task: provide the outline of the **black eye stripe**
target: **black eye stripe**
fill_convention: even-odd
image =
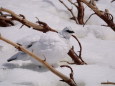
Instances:
[[[74,31],[66,30],[66,32],[70,33],[74,33]]]

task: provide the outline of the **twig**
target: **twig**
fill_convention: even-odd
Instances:
[[[71,62],[65,61],[59,61],[61,62],[65,62],[69,64],[76,64]]]
[[[74,79],[73,75],[74,73],[73,74],[73,69],[71,67],[67,65],[62,65],[59,67],[66,67],[70,69],[71,70],[70,77],[74,82],[76,85],[77,85]]]
[[[51,26],[50,28],[46,23],[41,21],[36,17],[37,20],[39,20],[35,23],[37,23],[42,27],[46,29],[47,29],[46,32],[48,31],[47,30],[51,31],[56,32],[58,32],[56,30],[52,29],[51,30]],[[45,31],[44,31],[44,32],[45,32]]]
[[[87,19],[83,25],[83,28],[85,26],[88,21],[95,13],[94,13],[90,15],[88,19]]]
[[[39,25],[31,22],[26,19],[23,18],[25,17],[23,17],[19,15],[18,15],[12,11],[8,9],[2,8],[0,8],[0,11],[6,12],[10,14],[11,14],[13,20],[17,20],[18,21],[24,25],[28,26],[26,27],[31,27],[36,30],[38,30],[44,32],[51,31],[55,31],[51,28],[49,29],[42,27]]]
[[[59,0],[60,2],[61,3],[66,7],[73,17],[71,18],[75,20],[76,24],[78,24],[78,21],[73,12],[72,9],[71,9],[61,0]]]
[[[115,1],[115,0],[112,0],[111,3]]]
[[[84,24],[84,8],[83,4],[80,0],[76,0],[78,4],[78,13],[77,17],[79,24]]]
[[[72,35],[77,41],[79,45],[80,49],[79,54],[80,59],[81,58],[82,48],[81,44],[77,37],[73,35]]]
[[[109,27],[111,27],[112,30],[115,31],[115,24],[112,18],[110,17],[114,17],[109,13],[105,11],[107,10],[103,11],[99,10],[96,5],[95,3],[95,5],[90,3],[86,0],[79,0],[85,4],[94,11],[97,16],[99,16],[102,20],[106,22]],[[109,14],[109,15],[108,16],[108,14]]]
[[[76,24],[84,24],[84,20],[83,19],[84,19],[84,7],[83,4],[80,2],[80,0],[76,0],[76,2],[72,2],[72,0],[68,0],[68,2],[70,2],[72,5],[76,7],[78,11],[77,16],[74,15],[73,11],[72,11],[72,9],[69,8],[62,0],[59,0],[67,9],[72,14],[72,18],[69,18],[73,20],[76,22]],[[78,3],[76,4],[76,3]],[[77,4],[79,4],[77,5]]]
[[[115,85],[115,82],[111,82],[107,81],[108,82],[101,82],[101,84],[108,84]]]
[[[24,52],[30,55],[31,57],[32,55],[32,59],[33,58],[40,62],[45,66],[53,73],[62,79],[68,84],[71,86],[77,86],[75,82],[70,78],[66,76],[60,72],[55,69],[45,61],[41,59],[41,58],[37,56],[33,53],[29,51],[23,47],[5,38],[0,35],[0,40],[2,40],[10,44],[16,48],[19,49]]]
[[[72,35],[77,41],[79,45],[80,49],[79,54],[79,56],[75,53],[77,57],[78,56],[82,62],[82,63],[87,64],[82,58],[81,56],[82,52],[82,46],[80,42],[76,36],[74,35]]]
[[[11,17],[11,15],[5,14],[3,14],[0,10],[0,26],[4,27],[11,26],[11,25],[14,26],[14,24],[11,18],[7,18],[7,17]]]

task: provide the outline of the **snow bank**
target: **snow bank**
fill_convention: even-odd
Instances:
[[[0,6],[7,8],[11,10],[12,10],[18,14],[22,14],[26,16],[27,19],[33,22],[34,22],[38,19],[34,18],[37,17],[41,20],[45,22],[51,27],[59,31],[63,29],[63,28],[70,25],[75,32],[75,34],[79,39],[82,45],[83,50],[82,55],[83,59],[89,64],[87,65],[69,65],[73,68],[75,81],[77,82],[78,86],[102,86],[100,83],[102,82],[111,81],[115,82],[115,53],[114,54],[115,48],[115,33],[108,27],[102,27],[101,25],[105,24],[101,19],[96,16],[94,16],[86,23],[88,24],[84,27],[80,25],[76,25],[72,19],[70,22],[69,18],[72,16],[58,0],[29,0],[31,1],[25,0],[1,0],[0,2]],[[34,65],[29,61],[16,61],[9,63],[6,60],[18,51],[15,48],[8,44],[2,41],[0,41],[0,86],[52,86],[68,86],[66,83],[58,81],[61,79],[49,71],[45,68],[43,68],[39,69],[36,65]],[[21,25],[19,22],[15,22],[16,26],[6,27],[5,28],[1,27],[0,28],[0,33],[5,37],[12,41],[16,42],[24,37],[31,35],[42,35],[42,33],[34,30],[25,26],[20,29],[19,29]],[[107,8],[115,17],[115,2],[111,3],[109,2],[112,0],[99,0],[99,2],[97,2],[98,7],[103,10]],[[71,38],[71,44],[74,45],[76,53],[79,53],[79,46],[75,39]],[[66,75],[69,76],[70,70],[66,68],[62,68],[58,67],[57,69]],[[85,12],[85,20],[88,18],[91,13],[94,13],[89,8],[85,6],[86,11]],[[71,59],[68,55],[64,60],[71,61]],[[69,3],[66,4],[71,7]],[[64,63],[59,63],[62,64],[66,64]]]

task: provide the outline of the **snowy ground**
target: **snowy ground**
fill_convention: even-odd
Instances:
[[[87,65],[69,65],[73,68],[75,81],[77,82],[78,86],[102,86],[100,82],[112,81],[110,82],[115,82],[115,52],[114,54],[115,48],[115,32],[113,32],[110,28],[106,27],[103,27],[100,25],[105,24],[101,19],[100,20],[97,16],[93,16],[89,21],[85,27],[79,26],[81,25],[76,25],[74,22],[69,20],[70,14],[66,10],[64,6],[57,1],[59,0],[7,0],[1,0],[0,2],[0,6],[7,8],[12,10],[18,14],[22,14],[26,16],[26,18],[33,22],[35,22],[37,17],[41,20],[45,22],[51,27],[57,29],[55,30],[60,30],[67,26],[71,26],[72,28],[76,33],[75,35],[78,37],[82,45],[83,49],[82,56],[84,60],[89,64]],[[15,61],[8,63],[6,60],[13,55],[17,51],[15,48],[8,44],[2,41],[0,41],[0,86],[68,86],[66,83],[58,81],[61,79],[46,69],[44,68],[39,69],[38,67],[32,64],[28,61]],[[36,34],[41,35],[42,33],[26,27],[25,26],[21,29],[19,29],[21,25],[19,22],[15,22],[16,26],[6,27],[5,28],[1,27],[0,28],[0,33],[5,37],[15,42],[20,39],[24,37],[29,35]],[[109,10],[113,15],[115,18],[115,2],[111,3],[109,2],[112,0],[100,0],[97,4],[100,9],[104,10],[105,8],[109,9]],[[58,67],[59,68],[55,68],[68,76],[70,72],[70,70],[66,68],[62,68]],[[75,40],[71,37],[71,42],[75,47],[75,52],[79,51],[79,47]],[[90,14],[91,13],[92,13],[91,9],[85,6],[86,12],[85,20],[86,19],[87,19]],[[71,61],[71,60],[67,55],[66,60]]]

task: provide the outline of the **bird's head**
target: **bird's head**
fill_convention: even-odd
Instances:
[[[66,27],[62,30],[61,34],[64,38],[69,39],[70,39],[71,36],[74,32],[71,27]]]

